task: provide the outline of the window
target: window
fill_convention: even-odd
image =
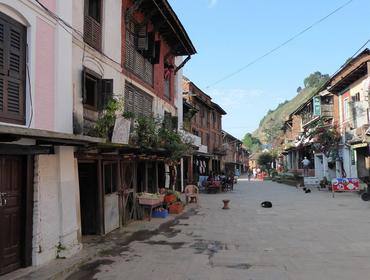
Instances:
[[[117,163],[105,163],[103,164],[104,170],[104,175],[103,173],[104,179],[104,186],[105,194],[109,194],[117,192],[117,181],[118,183],[117,176],[117,167],[118,167]]]
[[[359,102],[360,100],[360,93],[358,92],[353,96],[352,97],[352,101],[355,102]]]
[[[343,120],[345,121],[349,119],[349,101],[348,97],[344,99],[343,104]]]
[[[142,24],[138,24],[131,21],[127,25],[126,29],[125,48],[125,67],[148,84],[153,85],[153,64],[158,64],[160,55],[160,40],[156,41],[154,32],[147,32],[147,25]]]
[[[0,12],[0,121],[19,124],[25,124],[25,103],[26,63],[26,27],[20,24],[4,14]]]
[[[92,47],[101,52],[102,38],[102,19],[101,21],[102,15],[102,0],[85,0],[84,5],[85,5],[84,10],[85,10],[84,15],[84,41]]]
[[[170,91],[170,77],[169,77],[166,79],[165,77],[164,82],[164,94],[165,98],[168,98],[166,99],[171,100]]]
[[[163,123],[165,128],[170,130],[171,128],[172,130],[172,114],[168,112],[165,111],[164,114],[164,118]]]
[[[86,74],[85,83],[85,87],[86,95],[85,104],[94,108],[97,109],[97,98],[98,94],[99,82],[100,79],[92,75],[88,74]]]
[[[88,69],[83,69],[82,74],[82,91],[83,103],[86,108],[94,110],[103,110],[108,101],[113,95],[113,79],[101,79],[101,76],[92,71]]]
[[[135,114],[136,115],[152,116],[152,109],[153,97],[141,90],[132,85],[127,82],[126,81],[125,89],[124,104],[124,108],[125,112],[130,112]]]

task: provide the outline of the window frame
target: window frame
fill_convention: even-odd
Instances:
[[[348,121],[349,119],[349,112],[350,106],[349,101],[349,97],[345,97],[343,100],[343,121]]]
[[[24,125],[26,124],[26,107],[27,85],[26,87],[27,75],[26,71],[27,63],[27,59],[26,55],[27,49],[27,27],[12,18],[6,14],[0,12],[0,20],[6,23],[3,32],[3,46],[1,46],[3,50],[3,73],[0,73],[2,84],[2,110],[0,113],[0,122]],[[13,28],[20,33],[20,39],[21,43],[19,51],[19,69],[18,76],[12,74],[10,60],[12,52],[12,48],[10,40],[11,36],[10,30]],[[12,113],[7,110],[9,105],[8,101],[9,93],[8,89],[9,81],[19,85],[18,106],[18,114]]]
[[[83,106],[84,108],[89,109],[95,111],[99,111],[98,105],[99,91],[100,87],[101,89],[102,76],[93,71],[88,68],[85,68],[84,66],[83,73],[84,77],[83,78],[83,99],[84,99],[85,94],[87,97],[86,86],[86,79],[88,76],[91,80],[95,79],[97,82],[96,87],[96,91],[94,94],[95,104],[93,105],[88,104],[87,105],[86,100],[83,100]]]
[[[83,38],[85,43],[87,44],[91,47],[100,52],[102,51],[103,31],[103,0],[97,0],[100,2],[99,13],[99,21],[90,15],[90,1],[92,0],[84,0],[84,25]],[[96,36],[94,37],[98,36],[101,38],[94,40],[94,39],[93,33]],[[92,34],[89,34],[88,29],[91,28],[90,33]],[[97,29],[100,32],[96,32]]]

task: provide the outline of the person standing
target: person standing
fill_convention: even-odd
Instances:
[[[304,157],[304,159],[302,161],[304,172],[304,176],[308,176],[308,171],[310,162],[311,161],[306,158],[308,157]]]
[[[252,180],[251,179],[252,174],[252,170],[250,169],[248,169],[248,174],[247,172],[248,177],[248,181]]]

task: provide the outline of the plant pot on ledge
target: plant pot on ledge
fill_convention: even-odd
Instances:
[[[172,203],[169,207],[169,213],[172,214],[178,214],[182,212],[184,208],[183,204],[181,203],[183,202],[174,202],[176,203]]]

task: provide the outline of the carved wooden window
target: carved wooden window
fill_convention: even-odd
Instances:
[[[135,114],[136,115],[151,116],[152,114],[152,109],[153,97],[141,90],[132,85],[133,84],[126,83],[125,87],[124,102],[124,108],[125,112],[130,112]]]
[[[125,50],[125,68],[132,72],[137,76],[150,85],[153,85],[153,64],[158,63],[159,55],[160,43],[154,40],[154,33],[150,32],[148,34],[147,30],[146,25],[139,25],[129,21],[126,28]]]
[[[0,13],[0,121],[19,124],[25,124],[25,95],[26,73],[26,27],[15,21],[9,17],[2,13]]]
[[[84,41],[92,47],[101,52],[102,40],[102,0],[85,0],[84,5]]]

